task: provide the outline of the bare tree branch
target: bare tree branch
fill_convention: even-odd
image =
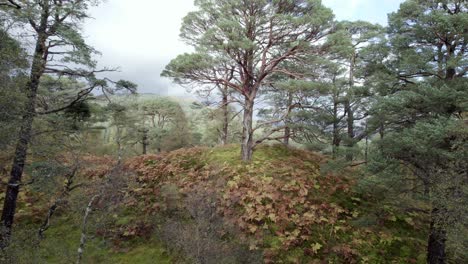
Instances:
[[[17,9],[21,9],[22,7],[17,3],[15,2],[17,1],[11,0],[7,0],[7,2],[0,2],[0,6],[4,6]]]

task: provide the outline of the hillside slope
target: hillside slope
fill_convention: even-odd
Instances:
[[[411,212],[400,212],[393,208],[381,205],[368,194],[356,191],[355,185],[357,172],[349,170],[338,173],[323,173],[320,167],[327,162],[325,157],[310,152],[277,146],[262,146],[256,151],[252,164],[238,162],[239,147],[235,146],[183,149],[168,153],[135,157],[118,166],[109,158],[87,157],[88,163],[74,181],[85,184],[85,188],[78,188],[69,194],[51,219],[50,226],[42,240],[34,240],[50,205],[44,197],[54,201],[54,192],[28,188],[20,198],[19,209],[20,213],[15,235],[16,242],[9,250],[11,263],[64,263],[75,262],[82,228],[83,212],[92,196],[99,195],[87,224],[87,240],[82,263],[155,263],[223,263],[407,263],[424,263],[427,224],[422,215]],[[29,255],[20,254],[23,247],[31,247]]]

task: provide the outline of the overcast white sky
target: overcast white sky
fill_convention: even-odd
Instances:
[[[186,95],[185,89],[173,84],[168,80],[159,76],[167,63],[179,54],[190,51],[179,38],[179,31],[182,19],[188,12],[194,10],[193,0],[171,0],[167,1],[155,0],[109,0],[97,7],[92,9],[91,15],[95,18],[88,21],[84,27],[84,33],[89,43],[103,53],[98,59],[101,66],[117,66],[121,68],[121,72],[110,74],[113,79],[124,79],[132,81],[139,85],[139,93],[154,93],[173,96]],[[396,11],[403,0],[321,0],[325,5],[332,8],[338,20],[364,20],[385,25],[387,20],[387,14]]]

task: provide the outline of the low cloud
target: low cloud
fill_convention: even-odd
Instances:
[[[178,55],[193,50],[180,40],[179,33],[183,17],[189,12],[194,10],[193,0],[177,0],[165,1],[143,0],[134,1],[122,0],[107,1],[90,11],[93,18],[84,25],[84,34],[89,44],[102,52],[102,56],[98,58],[100,66],[120,67],[121,71],[107,74],[114,79],[124,79],[132,81],[139,85],[139,91],[143,93],[155,93],[163,95],[187,95],[185,89],[172,83],[168,79],[160,77],[160,73],[169,62]],[[395,11],[403,0],[386,0],[382,2],[373,0],[323,0],[324,4],[333,9],[338,20],[356,20],[361,19],[386,24],[386,13]]]

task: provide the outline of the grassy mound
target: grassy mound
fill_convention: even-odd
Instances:
[[[230,146],[211,149],[198,148],[181,150],[164,155],[141,156],[129,161],[128,167],[137,172],[139,185],[132,193],[134,204],[142,208],[145,212],[173,219],[173,214],[180,218],[187,211],[186,223],[195,221],[194,226],[209,225],[197,231],[205,231],[216,217],[222,224],[213,229],[219,241],[227,241],[246,246],[252,252],[260,252],[262,263],[320,263],[325,260],[335,263],[399,263],[424,262],[425,235],[423,231],[425,224],[418,215],[395,212],[390,208],[379,208],[370,196],[355,192],[351,171],[338,175],[320,173],[320,164],[326,162],[325,158],[306,151],[285,148],[281,146],[264,146],[258,149],[251,164],[244,164],[238,160],[239,147]],[[197,259],[193,252],[196,248],[182,244],[179,248],[192,258]],[[212,207],[217,216],[201,216],[195,212]],[[195,234],[176,234],[196,240]]]

